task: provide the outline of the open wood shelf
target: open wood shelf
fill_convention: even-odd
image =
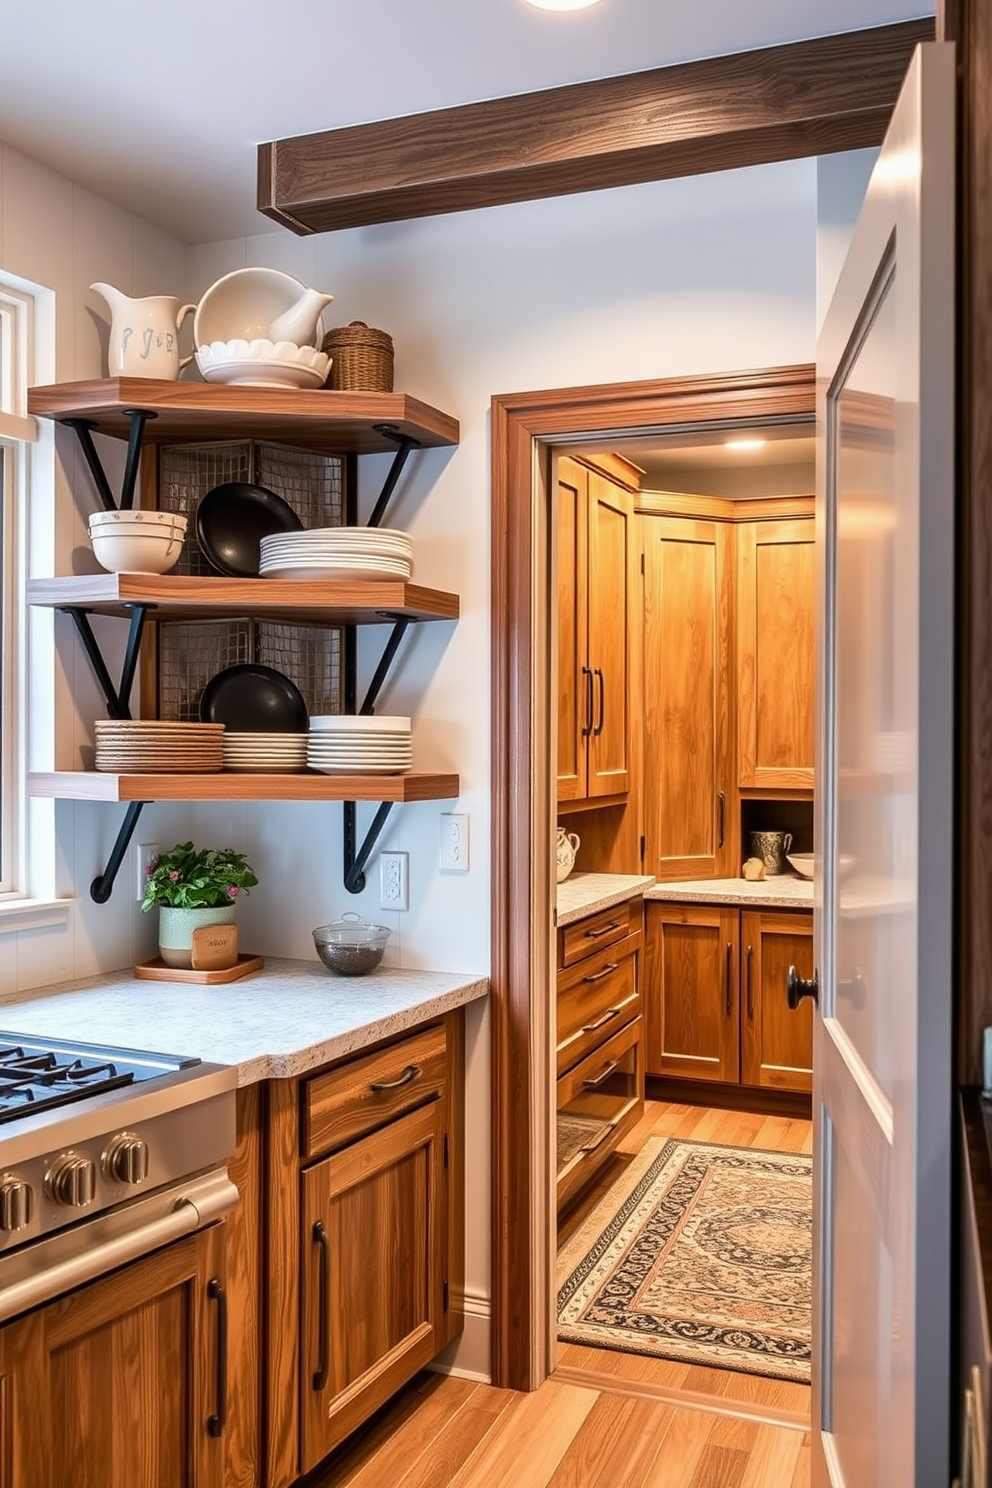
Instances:
[[[220,772],[204,774],[119,774],[95,771],[30,772],[27,779],[28,796],[103,802],[186,800],[274,800],[408,802],[454,798],[460,793],[458,774],[413,772],[401,775],[333,776],[318,774],[249,774]]]
[[[154,415],[143,429],[145,444],[260,439],[333,454],[395,453],[397,437],[408,438],[423,448],[458,444],[460,423],[455,418],[405,394],[257,388],[127,377],[118,377],[48,385],[28,389],[28,413],[60,421],[71,418],[90,420],[96,432],[127,440],[131,424],[124,411],[138,408]],[[393,439],[378,431],[380,425],[391,427]]]
[[[26,595],[30,605],[58,608],[77,607],[100,614],[128,618],[134,605],[154,606],[148,619],[181,621],[231,618],[249,614],[255,618],[324,626],[389,623],[399,620],[422,621],[459,618],[459,596],[398,580],[379,579],[323,580],[245,579],[121,573],[104,573],[29,580]]]

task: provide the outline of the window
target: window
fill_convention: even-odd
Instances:
[[[26,742],[25,710],[20,704],[26,685],[24,649],[23,604],[26,493],[31,471],[33,450],[38,438],[36,422],[26,414],[27,390],[33,370],[35,326],[35,288],[0,275],[0,908],[11,899],[23,899],[28,891],[27,848],[25,826],[24,773]]]

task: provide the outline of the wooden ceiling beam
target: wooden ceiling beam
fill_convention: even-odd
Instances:
[[[934,20],[926,18],[266,143],[258,147],[258,208],[300,235],[747,166],[880,144],[915,43],[934,38]]]

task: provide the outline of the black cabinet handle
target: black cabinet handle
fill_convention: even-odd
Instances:
[[[369,1088],[375,1092],[383,1092],[400,1088],[414,1081],[421,1073],[420,1068],[414,1065],[409,1065],[397,1079],[390,1081],[371,1082]]]
[[[593,730],[593,675],[591,670],[584,665],[580,672],[586,683],[585,714],[585,721],[581,730],[582,736],[588,736]]]
[[[815,970],[813,978],[808,980],[800,977],[794,965],[788,968],[786,987],[788,1007],[792,1010],[797,1010],[801,1001],[806,997],[810,997],[814,1003],[818,1005],[818,974]]]
[[[726,792],[720,791],[717,798],[718,802],[718,840],[717,845],[718,849],[724,847],[725,837],[726,797]]]
[[[598,929],[588,929],[584,933],[586,938],[599,938],[621,927],[621,922],[616,920],[611,920],[608,924]]]
[[[223,1432],[227,1417],[228,1316],[227,1295],[219,1279],[215,1277],[208,1282],[206,1295],[217,1303],[216,1413],[209,1417],[207,1423],[208,1434],[213,1438],[219,1438]]]
[[[603,730],[605,718],[605,689],[604,674],[601,668],[595,668],[594,675],[598,678],[599,688],[599,711],[598,722],[595,727],[594,732],[596,736],[600,735]]]
[[[746,952],[746,997],[747,1015],[749,1020],[753,1020],[754,1013],[753,1000],[752,975],[752,967],[753,947],[748,944]]]
[[[583,1088],[591,1090],[600,1087],[617,1068],[621,1060],[617,1059],[609,1063],[598,1076],[590,1079],[583,1080]]]
[[[607,963],[602,970],[594,974],[587,974],[582,980],[587,983],[591,983],[596,982],[610,975],[618,969],[619,963]]]
[[[582,1026],[581,1031],[584,1035],[596,1031],[621,1013],[621,1006],[610,1007],[598,1020],[590,1024]]]
[[[323,1222],[319,1220],[313,1224],[312,1239],[319,1246],[318,1331],[318,1367],[312,1375],[312,1386],[315,1391],[321,1391],[326,1385],[329,1369],[329,1320],[330,1252],[329,1241]]]
[[[726,946],[726,1014],[729,1018],[732,1014],[732,943],[728,942]]]

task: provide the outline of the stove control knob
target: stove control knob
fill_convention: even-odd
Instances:
[[[149,1150],[146,1142],[133,1133],[125,1132],[117,1135],[112,1141],[103,1159],[104,1172],[107,1178],[122,1184],[131,1185],[141,1184],[147,1176],[149,1163]]]
[[[29,1184],[9,1174],[4,1174],[0,1180],[0,1231],[10,1233],[23,1229],[30,1223],[33,1211],[33,1192]]]
[[[94,1200],[96,1185],[96,1171],[94,1163],[89,1159],[70,1151],[59,1156],[52,1164],[46,1176],[46,1193],[51,1202],[66,1207],[85,1207]]]

